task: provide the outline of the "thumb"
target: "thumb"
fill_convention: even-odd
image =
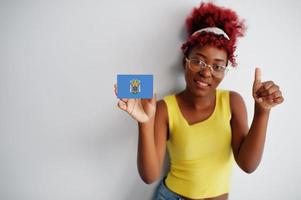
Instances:
[[[156,102],[157,97],[157,93],[154,93],[152,98],[146,99],[148,103],[153,104],[157,103]]]
[[[262,98],[256,96],[258,95],[256,93],[259,88],[260,88],[261,84],[261,72],[260,68],[257,67],[255,70],[255,74],[253,88],[253,95],[256,101],[261,102],[262,102]]]
[[[154,104],[156,103],[157,95],[157,93],[155,92],[152,99],[151,98],[151,103]]]
[[[157,90],[155,86],[153,90],[154,90],[154,91],[152,99],[151,98],[151,103],[154,104],[156,103],[157,97]]]
[[[261,83],[261,72],[260,68],[257,67],[255,70],[254,84]]]

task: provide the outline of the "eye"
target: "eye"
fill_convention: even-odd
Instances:
[[[195,59],[190,59],[191,64],[196,65],[198,65],[199,64],[199,60]]]
[[[207,65],[205,62],[199,59],[192,59],[194,58],[190,59],[190,61],[191,65],[198,66],[202,68],[206,67]]]
[[[213,70],[218,71],[224,71],[225,67],[221,65],[214,65],[212,66]]]

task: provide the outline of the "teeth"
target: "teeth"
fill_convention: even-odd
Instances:
[[[196,81],[198,85],[203,86],[208,86],[208,84],[200,81]]]

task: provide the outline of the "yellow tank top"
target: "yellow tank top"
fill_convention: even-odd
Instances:
[[[214,197],[229,192],[230,182],[232,172],[233,156],[231,145],[231,128],[230,124],[231,114],[230,106],[229,91],[216,89],[216,101],[215,108],[210,117],[203,121],[190,125],[183,116],[177,102],[175,95],[168,95],[163,98],[167,106],[169,122],[169,138],[167,142],[167,147],[170,158],[170,168],[165,183],[169,189],[183,196],[194,199]]]

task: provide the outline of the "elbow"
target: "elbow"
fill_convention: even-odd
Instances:
[[[239,162],[237,163],[241,170],[243,170],[245,173],[250,174],[254,172],[257,168],[259,164],[259,163],[242,162],[241,162]]]
[[[244,168],[241,169],[246,173],[249,174],[253,173],[256,169],[256,167],[246,167]]]
[[[155,182],[157,180],[153,179],[149,179],[143,178],[142,179],[144,183],[149,185]]]
[[[140,178],[141,178],[144,183],[149,185],[150,184],[155,183],[153,182],[157,181],[160,176],[160,173],[156,172],[147,172],[139,171]]]
[[[138,169],[139,175],[142,180],[145,184],[151,184],[158,180],[160,178],[161,172],[159,168],[157,165],[153,167],[143,167],[143,165],[139,165],[138,163]]]
[[[144,183],[149,185],[155,182],[156,180],[157,182],[158,177],[150,177],[142,176],[140,175],[141,178]]]
[[[239,166],[245,173],[250,174],[252,173],[257,169],[258,165],[246,164],[241,164],[243,165],[239,165]]]

